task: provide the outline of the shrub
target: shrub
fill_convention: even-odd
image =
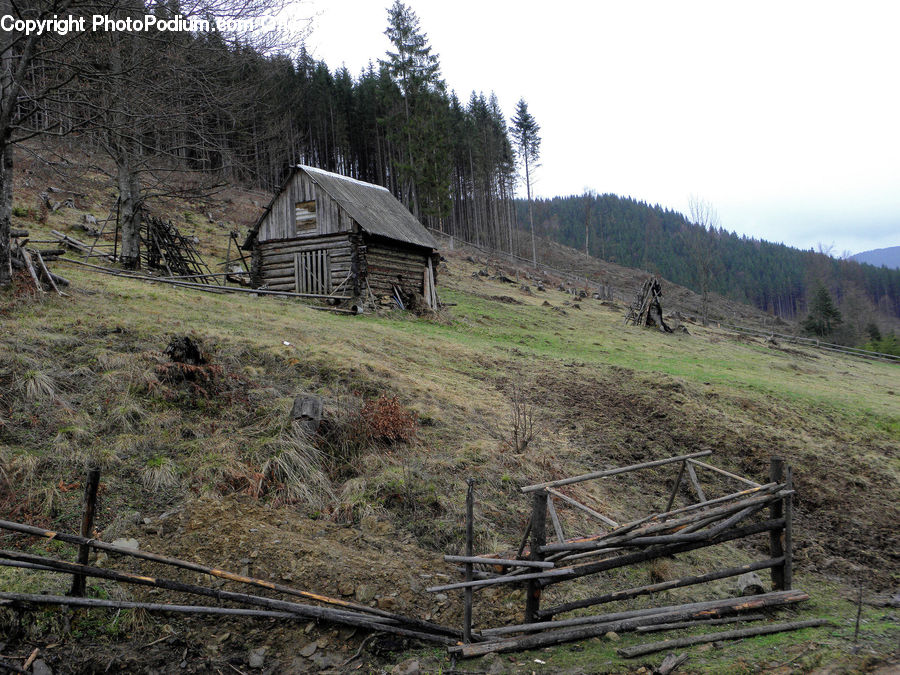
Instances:
[[[415,415],[401,405],[396,396],[390,397],[383,394],[376,399],[367,400],[362,406],[362,415],[367,427],[368,433],[373,440],[390,444],[396,442],[408,442],[416,438],[417,422]]]

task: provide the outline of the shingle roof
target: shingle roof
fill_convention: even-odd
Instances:
[[[294,170],[304,172],[342,207],[346,210],[365,232],[415,245],[434,249],[438,248],[436,240],[412,214],[386,188],[308,166],[298,165]],[[252,230],[251,235],[259,228],[269,209],[266,210]]]

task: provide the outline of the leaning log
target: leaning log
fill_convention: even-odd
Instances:
[[[613,631],[618,633],[635,630],[640,626],[691,619],[706,616],[714,618],[742,612],[800,602],[809,599],[808,595],[801,591],[783,591],[750,598],[730,599],[677,607],[665,612],[621,620],[596,623],[558,630],[545,630],[539,633],[477,644],[450,647],[449,651],[465,658],[485,655],[489,653],[502,653],[534,649],[601,636],[608,632]],[[698,609],[696,605],[706,604],[706,608]],[[483,636],[488,631],[482,631]]]
[[[542,585],[547,585],[598,573],[605,571],[676,554],[723,543],[755,534],[784,528],[784,518],[779,518],[728,530],[708,540],[673,544],[653,547],[648,549],[629,554],[617,556],[590,563],[586,563],[567,568],[558,569],[553,571],[566,573],[542,580]]]
[[[287,612],[301,618],[323,620],[370,630],[385,632],[441,644],[453,645],[458,641],[447,636],[410,630],[398,626],[396,620],[370,616],[360,613],[314,606],[240,593],[219,590],[171,580],[94,567],[12,551],[0,551],[0,556],[12,560],[18,560],[51,567],[61,572],[108,579],[123,582],[181,592]]]
[[[94,539],[90,539],[67,533],[47,530],[24,524],[0,520],[0,528],[25,534],[57,540],[79,545],[86,544],[96,549],[164,564],[205,574],[219,578],[262,588],[298,597],[398,621],[403,624],[454,637],[461,637],[460,631],[420,619],[392,613],[352,602],[298,589],[258,578],[254,578],[199,564],[131,548],[118,546]]]
[[[619,649],[618,654],[625,658],[633,658],[668,649],[673,649],[698,644],[738,639],[821,626],[832,625],[830,621],[825,619],[815,619],[803,621],[792,622],[728,631],[712,633],[650,643],[633,647]]]
[[[655,584],[625,589],[559,605],[543,610],[538,614],[542,617],[548,617],[573,610],[601,604],[629,599],[640,596],[731,577],[753,572],[757,570],[772,568],[782,564],[784,558],[774,558],[697,575],[661,582]]]
[[[739,622],[753,622],[763,620],[767,617],[763,614],[750,614],[727,617],[719,619],[700,619],[688,621],[669,623],[638,627],[635,632],[642,633],[659,632],[686,629],[690,628],[722,625]]]

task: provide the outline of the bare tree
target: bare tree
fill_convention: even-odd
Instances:
[[[533,405],[529,404],[519,384],[514,384],[511,390],[510,429],[510,438],[506,443],[511,450],[518,453],[525,450],[534,437]]]
[[[0,41],[0,287],[10,283],[9,235],[12,205],[13,146],[36,136],[90,129],[92,138],[114,162],[113,176],[120,196],[123,242],[123,262],[134,267],[139,259],[139,236],[142,204],[150,195],[170,192],[175,181],[170,180],[172,173],[210,169],[203,159],[215,145],[200,122],[229,95],[210,75],[220,68],[223,54],[238,44],[263,52],[303,36],[299,33],[259,30],[248,21],[277,13],[283,8],[282,0],[187,0],[181,4],[159,0],[0,0],[0,14],[23,20],[73,16],[85,18],[88,30],[60,31],[53,26],[41,32],[2,32]],[[112,19],[155,17],[159,20],[202,18],[210,29],[208,34],[149,30],[91,31],[91,16],[104,15]],[[246,22],[219,29],[212,24],[226,20]],[[247,82],[236,81],[234,87],[247,86]],[[210,181],[199,181],[207,188]]]
[[[95,60],[104,64],[103,73],[81,92],[83,106],[97,109],[92,138],[112,161],[114,169],[110,176],[117,186],[119,197],[119,222],[122,235],[121,264],[132,268],[140,265],[140,233],[145,205],[151,200],[175,196],[203,198],[223,186],[222,149],[209,118],[217,113],[237,114],[232,102],[239,99],[239,89],[254,87],[254,83],[222,75],[230,64],[222,60],[236,44],[262,52],[285,45],[284,34],[272,31],[250,32],[245,30],[238,33],[217,32],[215,41],[201,36],[146,32],[123,32],[105,33],[93,43]],[[176,13],[163,1],[153,7],[159,19],[250,20],[281,9],[281,0],[255,0],[241,4],[230,0],[196,0],[191,5],[179,5]],[[117,18],[139,18],[147,9],[139,0],[122,0],[130,4],[117,10]]]
[[[689,199],[689,210],[691,222],[699,228],[689,234],[689,249],[697,271],[702,300],[702,318],[704,326],[708,324],[709,301],[710,288],[718,266],[715,249],[712,245],[712,239],[717,233],[720,223],[719,216],[711,204],[695,195],[691,195]]]
[[[61,133],[66,130],[47,124],[43,116],[45,103],[75,79],[78,72],[90,68],[89,64],[80,64],[76,67],[64,70],[54,66],[65,61],[75,46],[91,33],[80,31],[67,32],[64,36],[59,30],[28,31],[16,29],[11,31],[0,31],[0,288],[11,284],[10,236],[13,190],[14,146],[40,133]],[[90,2],[83,0],[0,0],[0,16],[9,16],[15,21],[43,21],[57,17],[78,16],[103,11],[108,5],[99,0]],[[46,64],[51,75],[38,80],[28,78],[37,64]]]

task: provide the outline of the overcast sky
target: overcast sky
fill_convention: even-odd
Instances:
[[[542,128],[542,156],[535,187],[539,196],[578,194],[586,188],[633,197],[686,213],[692,193],[714,205],[726,229],[803,248],[834,245],[834,254],[900,245],[900,37],[900,2],[806,2],[654,0],[582,1],[409,0],[440,61],[445,81],[465,102],[472,91],[495,92],[509,119],[521,96]],[[344,64],[356,75],[390,47],[384,32],[390,0],[305,0],[303,7],[318,12],[306,46],[334,70]]]

